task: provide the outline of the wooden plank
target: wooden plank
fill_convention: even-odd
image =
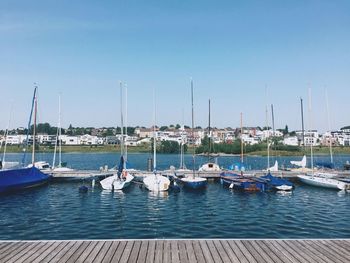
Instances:
[[[97,256],[104,245],[105,243],[105,241],[95,241],[96,243],[96,245],[86,259],[86,260],[83,261],[84,263],[97,262],[99,261],[95,260],[96,256]]]
[[[62,242],[50,242],[49,241],[50,245],[49,249],[46,250],[40,254],[37,258],[33,259],[32,263],[43,262],[49,262],[44,259],[54,251],[55,251],[58,246],[62,244]]]
[[[60,258],[64,256],[77,242],[75,241],[71,241],[73,242],[62,242],[62,243],[67,245],[63,247],[63,248],[58,251],[57,252],[49,261],[52,262],[58,262]]]
[[[15,244],[19,242],[1,242],[0,245],[1,243],[0,248],[0,255],[4,252],[2,251],[6,251],[8,248],[9,247],[10,247]]]
[[[199,242],[203,255],[204,258],[206,262],[214,262],[214,259],[213,259],[211,254],[209,250],[209,248],[205,240],[199,240]]]
[[[90,255],[99,242],[97,241],[90,241],[88,246],[83,249],[83,251],[79,257],[73,262],[79,263],[87,261],[90,256]]]
[[[0,262],[6,257],[14,251],[18,251],[13,254],[19,253],[17,252],[25,248],[30,245],[28,242],[14,242],[10,244],[10,245],[3,248],[3,251],[0,252]]]
[[[26,258],[22,257],[21,260],[16,261],[16,263],[25,262],[31,262],[37,258],[43,253],[48,250],[51,251],[54,249],[52,248],[51,248],[53,244],[52,242],[51,242],[42,243],[45,245],[43,246],[37,250],[30,256]]]
[[[281,253],[292,262],[294,263],[295,262],[302,262],[302,261],[298,259],[298,258],[294,253],[294,255],[290,253],[287,249],[282,247],[283,246],[280,246],[276,240],[270,240],[270,242],[275,248],[275,249]]]
[[[258,245],[256,241],[252,240],[242,240],[243,245],[249,250],[257,262],[272,262],[273,260],[269,257],[267,253],[265,253],[263,249]]]
[[[112,241],[105,241],[103,245],[98,253],[95,258],[95,262],[102,262],[105,256],[106,256],[109,249],[112,244]]]
[[[83,243],[83,241],[78,241],[71,247],[70,248],[70,249],[66,251],[66,253],[60,255],[60,256],[57,260],[57,262],[66,263],[69,259],[69,258],[73,256],[74,254],[79,248]]]
[[[253,262],[257,263],[257,262],[252,255],[246,248],[241,241],[235,241],[235,242],[245,256],[248,261],[249,262]]]
[[[151,240],[148,242],[148,246],[146,258],[146,262],[154,262],[155,254],[155,240]]]
[[[163,254],[163,246],[164,241],[158,240],[157,242],[156,240],[155,251],[155,255],[154,262],[156,263],[160,263],[164,261],[162,260]]]
[[[188,257],[185,241],[183,240],[179,240],[181,241],[178,241],[179,254],[180,258],[180,262],[183,263],[188,263],[190,262]]]
[[[205,262],[204,254],[200,245],[199,241],[191,241],[192,245],[194,249],[195,256],[197,260],[197,262]]]
[[[320,242],[331,248],[332,248],[345,256],[345,258],[346,258],[350,257],[350,243],[346,242],[348,241],[340,240],[321,240]],[[349,243],[348,244],[348,245],[345,244]]]
[[[221,240],[213,240],[213,243],[217,251],[220,256],[221,260],[224,262],[231,262],[231,261],[228,255],[222,245],[220,241]]]
[[[111,262],[119,262],[120,258],[121,260],[122,255],[124,252],[124,250],[126,246],[127,241],[119,241],[120,243],[117,250],[116,250],[112,259]]]
[[[310,244],[307,243],[303,240],[298,240],[298,242],[300,245],[301,246],[308,250],[310,254],[313,254],[315,259],[319,259],[319,262],[333,263],[334,261],[332,259],[328,258],[327,253],[321,252],[316,249]]]
[[[42,261],[38,261],[38,262],[42,263],[40,262],[53,262],[51,261],[59,252],[60,254],[60,251],[64,250],[68,245],[69,247],[69,243],[67,242],[62,242],[64,241],[60,242],[59,241],[59,245],[49,253],[47,255]],[[37,259],[33,261],[36,262],[37,260]]]
[[[141,242],[140,240],[136,240],[138,241],[134,241],[134,243],[131,253],[130,252],[129,262],[137,262],[138,257],[140,252]]]
[[[140,242],[142,243],[141,244],[139,254],[137,259],[137,263],[145,263],[146,261],[147,254],[148,248],[148,242],[149,244],[148,240],[144,240]]]
[[[171,258],[171,262],[178,263],[180,262],[180,260],[178,248],[178,244],[176,240],[171,240],[170,243]]]
[[[30,243],[27,247],[21,250],[17,253],[14,255],[12,254],[10,259],[6,259],[7,262],[15,262],[22,261],[22,257],[25,259],[33,254],[38,249],[43,245],[39,242],[27,242]]]
[[[310,262],[318,262],[316,263],[324,262],[324,260],[320,259],[312,253],[311,252],[309,249],[310,248],[306,248],[300,244],[300,241],[296,240],[289,240],[287,244],[288,245],[293,244],[296,248],[298,250],[302,253],[303,253],[303,256]]]
[[[206,240],[206,242],[212,257],[214,260],[214,262],[223,262],[220,255],[217,250],[214,244],[213,240]]]
[[[115,253],[118,249],[121,242],[119,241],[113,241],[110,246],[103,259],[102,263],[108,263],[112,262],[112,258],[113,258]]]
[[[242,252],[237,243],[233,240],[229,240],[228,242],[227,240],[228,244],[237,256],[239,259],[241,263],[248,263],[248,261],[244,254]]]
[[[268,254],[271,259],[276,263],[283,263],[283,260],[278,256],[282,254],[280,253],[275,254],[274,251],[274,246],[271,245],[271,244],[264,242],[266,241],[260,240],[256,243],[264,250],[266,254]]]
[[[347,263],[342,256],[340,256],[338,252],[316,240],[305,240],[304,242],[315,249],[316,251],[324,257],[324,259],[328,261],[329,262],[334,262]]]
[[[165,240],[163,246],[163,262],[166,263],[170,263],[171,261],[171,253],[170,242],[169,240]]]
[[[193,263],[197,262],[197,261],[194,250],[192,243],[192,241],[188,240],[184,240],[185,248],[185,249],[187,253],[186,253],[188,257],[189,262]]]
[[[134,241],[127,241],[124,251],[119,261],[119,262],[123,263],[128,262],[128,260],[134,244]]]
[[[88,241],[84,241],[78,248],[75,252],[69,259],[70,262],[76,262],[81,255],[90,244],[92,242]]]
[[[230,259],[230,261],[236,263],[240,263],[240,260],[239,259],[228,243],[228,241],[226,240],[220,240],[220,242],[225,250],[226,253]]]
[[[276,242],[283,250],[287,250],[291,254],[299,260],[297,261],[304,262],[310,262],[304,257],[304,253],[298,249],[292,244],[283,240],[276,240]]]

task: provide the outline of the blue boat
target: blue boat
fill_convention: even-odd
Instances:
[[[258,178],[245,176],[242,174],[238,174],[230,171],[226,171],[220,174],[220,181],[222,185],[230,188],[244,191],[255,192],[263,192],[267,190],[267,185],[265,181]]]
[[[28,168],[23,168],[4,170],[0,170],[0,193],[2,193],[20,190],[37,186],[47,183],[51,176],[45,174],[35,167]]]
[[[274,176],[269,172],[267,175],[263,176],[262,176],[259,178],[265,180],[266,184],[267,184],[268,190],[280,190],[289,191],[293,189],[294,188],[294,184],[291,182],[285,179]]]

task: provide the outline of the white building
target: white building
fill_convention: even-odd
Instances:
[[[60,137],[62,141],[62,144],[67,145],[80,145],[80,136],[75,136],[64,135],[60,136]]]
[[[294,146],[298,146],[299,144],[298,138],[297,136],[294,136],[290,137],[285,137],[283,140],[283,144],[285,145]]]

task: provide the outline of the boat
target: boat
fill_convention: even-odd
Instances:
[[[37,87],[35,87],[34,92],[32,103],[32,108],[28,125],[28,132],[29,132],[33,110],[34,109],[33,140],[32,165],[32,167],[5,169],[0,170],[0,193],[3,193],[13,191],[17,191],[28,188],[39,186],[44,184],[48,182],[51,177],[50,175],[45,174],[35,167],[35,131],[36,123],[37,101]],[[28,133],[27,137],[28,139],[29,133]]]
[[[215,162],[211,162],[211,136],[212,138],[211,131],[210,114],[210,99],[209,102],[209,127],[208,125],[209,132],[208,137],[209,145],[209,149],[207,154],[208,158],[208,162],[204,164],[200,167],[198,171],[201,172],[217,172],[221,171],[221,169],[219,165]]]
[[[52,171],[57,173],[58,172],[64,172],[62,173],[72,172],[75,170],[66,166],[68,164],[62,162],[62,142],[61,137],[62,137],[61,118],[61,96],[59,96],[59,116],[57,129],[55,145],[54,152],[52,167]],[[59,157],[59,161],[57,166],[56,167],[56,163],[57,145],[59,149],[59,153],[58,155]]]
[[[207,179],[205,178],[200,177],[197,175],[196,177],[195,166],[195,144],[193,138],[194,140],[194,131],[193,133],[194,127],[194,113],[193,92],[193,81],[191,78],[191,97],[192,117],[192,126],[191,131],[192,141],[194,144],[192,155],[192,175],[187,175],[189,176],[180,179],[181,184],[186,188],[196,190],[205,188],[207,185]]]
[[[286,191],[290,191],[294,188],[294,184],[288,180],[274,176],[269,172],[268,174],[260,177],[260,179],[261,179],[265,180],[269,190]]]
[[[170,181],[168,177],[163,176],[157,172],[156,157],[156,143],[157,139],[155,127],[156,127],[155,123],[156,117],[155,102],[155,98],[154,100],[154,115],[153,136],[153,174],[145,176],[143,180],[143,183],[146,188],[147,189],[152,192],[161,192],[168,191],[170,186]]]
[[[125,150],[124,145],[125,147],[124,136],[124,123],[123,118],[124,120],[123,113],[123,87],[121,81],[120,83],[120,96],[121,118],[121,143],[120,141],[121,149],[121,155],[117,173],[104,179],[100,182],[101,185],[104,190],[111,190],[113,191],[122,190],[128,187],[131,183],[134,178],[134,177],[128,170],[126,166],[125,155]]]
[[[296,166],[298,167],[305,168],[307,163],[307,160],[306,155],[304,155],[301,161],[290,161],[291,164]]]
[[[347,162],[343,165],[344,170],[350,170],[350,162],[349,161],[345,161]]]
[[[332,189],[343,190],[349,190],[350,188],[350,184],[347,183],[333,178],[337,175],[333,173],[326,173],[314,172],[313,151],[312,143],[310,146],[311,162],[311,173],[297,175],[300,181],[306,184],[313,186]],[[311,122],[311,91],[309,88],[309,106],[310,124]]]
[[[263,192],[267,190],[266,184],[265,180],[262,180],[258,178],[251,176],[243,175],[242,171],[241,174],[230,171],[225,171],[220,174],[220,183],[224,186],[228,187],[232,189],[250,192]]]

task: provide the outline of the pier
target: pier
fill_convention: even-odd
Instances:
[[[0,262],[6,263],[15,262],[29,262],[33,263],[40,262],[60,262],[64,263],[77,262],[165,262],[189,263],[196,262],[232,262],[236,263],[261,262],[285,262],[292,263],[296,262],[323,263],[341,263],[350,262],[350,240],[251,240],[236,240],[232,239],[226,240],[206,240],[119,240],[51,241],[10,241],[0,242]]]

